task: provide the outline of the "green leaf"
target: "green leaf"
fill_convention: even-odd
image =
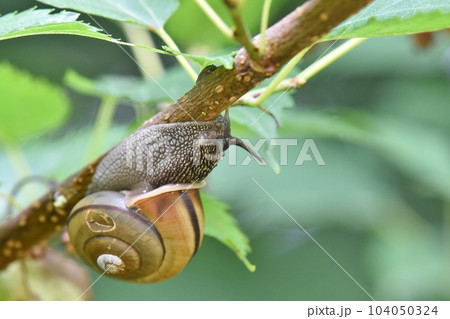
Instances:
[[[214,65],[218,67],[223,65],[227,69],[232,69],[233,67],[234,57],[237,52],[232,52],[229,54],[213,57],[193,55],[185,53],[179,51],[163,45],[163,49],[169,53],[175,56],[177,55],[181,55],[199,64],[202,69],[210,65]]]
[[[218,240],[237,254],[237,256],[251,272],[255,271],[255,265],[251,264],[247,258],[247,254],[251,252],[251,250],[247,236],[238,227],[237,222],[229,212],[228,206],[222,202],[204,193],[201,195],[205,213],[205,234]]]
[[[75,1],[71,0],[37,0],[40,2],[59,8],[69,8],[79,12],[101,16],[107,18],[124,22],[128,22],[138,24],[153,29],[161,29],[178,7],[178,0],[172,0],[163,1],[155,0],[141,0],[137,1],[123,0],[79,0]]]
[[[377,0],[363,9],[356,15],[349,18],[338,26],[331,30],[329,34],[320,41],[361,37],[373,37],[401,35],[433,31],[444,29],[450,27],[450,2],[447,0],[429,0],[425,1],[407,0]]]
[[[60,34],[75,35],[95,38],[112,42],[118,42],[91,25],[78,21],[79,13],[65,11],[51,14],[53,10],[49,9],[38,9],[32,8],[19,13],[10,13],[0,17],[0,40],[4,40],[14,38],[33,35],[54,34]]]
[[[59,86],[52,84],[45,79],[41,78],[36,78],[26,72],[21,71],[6,63],[0,64],[0,141],[11,143],[17,143],[22,139],[31,135],[50,131],[63,124],[67,116],[69,109],[69,101]]]
[[[118,99],[134,103],[152,103],[164,101],[171,102],[188,90],[192,85],[192,81],[181,68],[176,68],[165,73],[164,77],[160,79],[148,80],[136,77],[113,75],[103,75],[96,79],[90,79],[83,76],[72,70],[68,70],[64,77],[64,83],[74,90],[80,93],[100,97],[107,96],[111,96]]]

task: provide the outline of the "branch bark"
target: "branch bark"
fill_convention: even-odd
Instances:
[[[263,80],[273,75],[296,54],[327,34],[331,29],[359,10],[373,0],[310,0],[289,14],[266,31],[266,49],[264,54],[258,62],[252,61],[244,48],[238,51],[234,63],[234,68],[230,70],[220,67],[202,79],[189,91],[177,101],[144,123],[143,126],[167,123],[193,121],[207,121],[215,118],[222,112],[230,107],[236,100],[256,86]],[[28,207],[15,217],[8,220],[0,227],[0,269],[4,269],[13,261],[23,256],[30,248],[63,228],[71,209],[84,195],[98,164],[105,154],[70,177]],[[256,47],[259,42],[259,36],[255,36],[252,41]]]
[[[264,79],[270,77],[299,52],[327,34],[331,29],[362,8],[373,0],[311,0],[302,5],[271,27],[266,30],[266,49],[260,63],[255,65],[243,47],[236,55],[233,69],[229,70],[220,67],[202,80],[181,98],[145,123],[150,124],[191,121],[194,119],[198,121],[205,121],[213,119],[233,104],[236,100],[256,86]],[[254,45],[258,45],[260,36],[255,36],[253,40]]]

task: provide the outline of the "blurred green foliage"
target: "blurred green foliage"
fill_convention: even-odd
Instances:
[[[207,192],[227,204],[249,238],[252,249],[249,259],[256,267],[256,272],[250,273],[230,250],[213,239],[206,237],[201,248],[186,270],[169,281],[148,285],[126,283],[102,277],[94,286],[93,297],[97,300],[363,300],[370,299],[335,262],[329,258],[255,182],[261,184],[285,210],[303,226],[349,274],[377,300],[449,300],[450,294],[450,38],[446,32],[436,33],[433,44],[426,49],[417,48],[411,36],[370,39],[313,78],[284,102],[276,101],[272,107],[282,124],[277,137],[297,139],[297,146],[289,146],[288,165],[281,166],[279,175],[267,166],[259,166],[253,159],[248,166],[228,164],[233,161],[227,155],[208,179]],[[61,180],[82,166],[99,101],[98,97],[86,96],[63,86],[63,76],[70,68],[90,79],[125,78],[125,85],[130,85],[125,76],[139,76],[137,67],[116,45],[94,40],[60,36],[46,36],[37,38],[24,38],[0,42],[0,60],[61,85],[71,100],[72,112],[69,120],[61,129],[22,141],[22,147],[33,173]],[[232,42],[219,35],[190,1],[182,1],[180,9],[168,20],[168,31],[185,51],[196,53],[231,49]],[[138,111],[132,108],[133,98],[125,98],[119,107],[101,153],[127,135]],[[259,110],[239,109],[231,109],[233,134],[256,143],[258,138],[275,136],[272,119],[264,115],[260,123],[267,123],[266,136],[244,125],[240,114]],[[298,166],[293,165],[306,138],[313,139],[327,165],[319,167],[314,161]],[[4,153],[0,149],[0,192],[7,193],[17,180]],[[193,84],[176,76],[171,81],[163,82],[177,98]],[[275,21],[294,5],[288,1],[275,1],[270,20]],[[0,14],[29,6],[25,0],[0,4]],[[252,9],[245,18],[254,34],[257,30],[260,9]],[[325,43],[309,54],[299,67],[305,67],[316,59],[330,44]],[[99,22],[117,38],[124,38],[117,24],[99,18]],[[161,57],[172,75],[181,73],[170,57]],[[242,162],[247,155],[239,149],[237,164]],[[156,93],[153,102],[162,102],[161,93]],[[280,112],[281,108],[289,107],[292,98],[296,106]],[[30,112],[25,105],[20,109],[24,116]],[[191,10],[187,23],[183,10]],[[103,88],[107,93],[110,88],[106,84]],[[214,5],[220,6],[220,1],[212,1]],[[280,157],[275,148],[274,158]]]
[[[0,84],[2,93],[0,97],[0,102],[6,107],[0,107],[0,141],[7,143],[19,143],[21,139],[25,138],[38,133],[47,132],[58,127],[65,119],[68,112],[69,104],[68,100],[59,86],[53,86],[43,79],[34,79],[28,74],[15,70],[10,64],[0,64]],[[29,108],[26,114],[23,110],[23,106],[29,105],[38,104],[40,107]]]

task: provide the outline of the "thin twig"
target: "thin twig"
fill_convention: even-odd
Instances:
[[[266,39],[266,30],[268,25],[268,21],[271,3],[271,0],[265,0],[264,3],[262,13],[261,22],[260,33],[259,54],[261,56],[263,56],[265,51]]]
[[[269,96],[273,94],[279,85],[288,75],[303,57],[306,53],[312,47],[308,47],[300,52],[289,61],[277,75],[272,82],[268,85],[266,90],[262,92],[258,98],[254,101],[254,105],[261,105]]]
[[[256,107],[257,107],[263,112],[271,117],[274,121],[277,128],[281,127],[280,126],[280,124],[278,120],[274,114],[260,104],[261,105],[256,105]]]
[[[228,26],[220,17],[210,5],[204,0],[194,0],[197,4],[204,12],[214,25],[228,38],[232,40],[234,39],[233,35],[233,31]]]
[[[236,105],[256,106],[261,105],[271,94],[278,92],[284,92],[293,89],[302,87],[307,81],[326,67],[353,49],[365,40],[365,38],[356,38],[347,41],[312,64],[307,68],[294,77],[289,78],[279,81],[284,78],[297,63],[306,52],[301,52],[291,60],[268,86],[253,90],[247,93],[238,100],[235,104]]]
[[[326,67],[341,57],[366,40],[366,38],[355,38],[347,41],[318,60],[300,73],[297,78],[305,83],[311,78]]]
[[[7,212],[11,210],[9,207],[14,207],[19,210],[21,210],[24,208],[20,203],[20,202],[15,199],[14,196],[0,192],[0,199],[5,201],[7,206],[6,210]],[[6,219],[8,217],[8,213],[6,213],[5,216],[2,217],[2,219]]]
[[[38,182],[45,185],[48,191],[57,186],[57,182],[51,179],[42,176],[34,175],[30,175],[20,179],[14,186],[9,196],[10,200],[7,201],[5,212],[5,218],[11,218],[13,215],[13,207],[20,208],[18,209],[23,209],[22,205],[16,200],[17,196],[22,189],[28,184]]]
[[[143,68],[138,68],[144,78],[151,79],[151,77],[161,77],[165,72],[165,70],[161,60],[161,55],[155,52],[134,46],[132,46],[131,49],[133,51],[133,55],[142,67]],[[156,47],[151,33],[147,29],[137,25],[129,23],[121,23],[122,30],[123,30],[127,39],[132,43],[138,43],[152,48]]]
[[[184,56],[180,55],[176,55],[175,57],[191,78],[195,84],[197,77],[198,76],[196,72],[192,67],[189,62]],[[162,28],[157,28],[159,29],[153,29],[153,30],[167,45],[169,47],[178,51],[180,51],[180,50],[176,44],[167,32]]]
[[[97,156],[103,145],[104,140],[112,122],[115,112],[117,104],[117,98],[110,96],[106,96],[101,99],[101,102],[96,117],[91,138],[86,157],[88,163],[92,160]]]
[[[235,24],[234,32],[233,32],[235,40],[244,46],[248,53],[251,59],[256,62],[258,62],[262,59],[258,53],[258,50],[252,42],[250,34],[244,23],[241,13],[241,1],[237,0],[224,0],[225,3],[229,9],[233,20]]]

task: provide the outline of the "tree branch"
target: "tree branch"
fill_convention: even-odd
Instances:
[[[233,104],[236,100],[256,86],[264,79],[270,77],[299,52],[327,34],[330,30],[351,15],[358,11],[372,0],[311,0],[302,5],[271,27],[266,32],[266,49],[261,59],[260,65],[254,66],[245,48],[240,49],[235,58],[233,69],[229,70],[220,67],[202,80],[181,98],[146,122],[145,125],[151,124],[190,121],[194,119],[198,121],[205,121],[213,119]],[[252,39],[255,44],[259,43],[259,35]]]
[[[310,0],[268,29],[266,33],[266,50],[256,66],[243,47],[235,57],[234,68],[230,70],[220,67],[202,79],[188,92],[184,96],[143,124],[143,126],[165,123],[183,122],[195,120],[200,121],[207,121],[215,118],[223,111],[227,109],[244,94],[259,84],[262,80],[271,76],[300,51],[324,36],[334,27],[351,15],[355,13],[372,0]],[[4,269],[13,261],[23,256],[33,246],[46,239],[63,228],[71,208],[83,197],[91,180],[97,166],[105,154],[70,177],[24,210],[20,214],[0,225],[0,269]],[[259,43],[259,35],[251,40],[255,46]]]

